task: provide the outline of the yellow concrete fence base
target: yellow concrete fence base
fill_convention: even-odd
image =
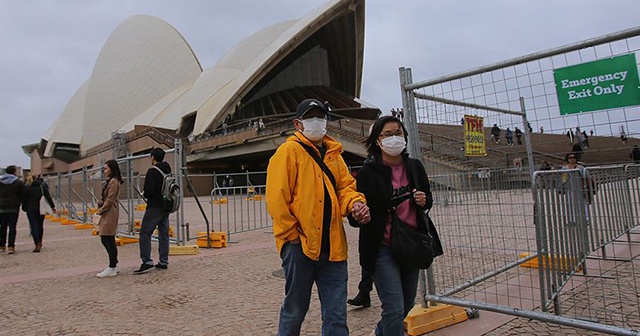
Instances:
[[[195,255],[199,254],[199,248],[197,245],[177,246],[173,246],[173,245],[169,247],[169,255]]]
[[[438,304],[440,305],[424,308],[420,305],[416,305],[409,313],[404,321],[405,329],[410,336],[420,335],[458,323],[468,320],[468,316],[464,307],[455,306],[444,304]]]
[[[218,199],[214,199],[212,202],[212,204],[228,204],[228,200],[225,196],[224,198]]]
[[[197,240],[197,246],[199,247],[208,248],[209,246],[213,248],[222,248],[227,246],[226,236],[227,238],[226,232],[213,232],[213,231],[209,233],[209,237],[210,245],[207,242],[206,232],[198,232],[197,235],[198,239]]]
[[[573,267],[576,266],[577,258],[575,257],[570,257],[559,255],[550,255],[548,254],[542,257],[542,267],[548,269],[552,268],[558,270],[569,271],[573,270]],[[520,264],[521,267],[532,268],[540,268],[538,258],[534,258],[524,263]],[[531,254],[526,252],[519,255],[520,259],[525,258]],[[577,269],[579,272],[582,268],[582,265],[577,265]]]
[[[94,226],[93,224],[89,224],[83,223],[85,224],[80,223],[82,224],[76,224],[74,227],[75,230],[92,229],[94,228]]]

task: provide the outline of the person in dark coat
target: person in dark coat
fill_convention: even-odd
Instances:
[[[169,242],[169,213],[162,210],[162,190],[164,178],[162,174],[171,174],[171,168],[169,164],[164,161],[165,151],[160,148],[153,148],[150,155],[152,165],[147,171],[144,186],[144,196],[147,200],[147,207],[141,225],[139,246],[140,250],[140,255],[142,263],[139,269],[135,270],[133,273],[137,275],[146,273],[154,269],[164,270],[168,268]],[[154,265],[151,255],[151,236],[156,227],[158,231],[158,249],[159,259],[158,263]]]
[[[43,226],[45,214],[41,213],[40,208],[40,202],[42,197],[44,197],[55,213],[55,204],[50,194],[48,186],[41,180],[30,174],[26,177],[22,206],[22,210],[26,212],[30,227],[31,232],[35,247],[32,252],[40,252],[42,247],[43,233]]]
[[[501,142],[500,141],[500,135],[501,131],[497,124],[494,124],[490,131],[492,142],[497,143]]]
[[[16,228],[19,215],[19,210],[23,199],[24,187],[23,183],[16,175],[16,166],[8,166],[5,170],[6,174],[0,176],[0,252],[4,252],[8,244],[8,253],[11,254],[15,253]],[[8,242],[7,239],[7,230],[8,232]]]
[[[517,143],[517,145],[522,145],[522,141],[521,136],[522,138],[523,132],[517,127],[515,127],[515,132],[514,132],[516,137]],[[542,133],[542,129],[541,127],[541,131]]]
[[[640,147],[639,149],[638,145],[634,145],[631,153],[630,156],[635,164],[640,164]]]
[[[357,189],[365,195],[371,214],[371,221],[367,224],[362,224],[350,217],[349,224],[360,228],[359,237],[359,249],[360,263],[364,271],[373,274],[374,283],[383,307],[382,317],[375,329],[375,335],[404,335],[403,321],[414,305],[416,295],[419,269],[401,265],[391,254],[391,218],[388,211],[394,199],[405,199],[394,208],[398,217],[409,226],[428,228],[435,233],[432,222],[426,223],[422,212],[431,208],[433,202],[427,175],[423,165],[419,160],[409,158],[406,152],[407,131],[401,121],[394,116],[384,116],[374,123],[371,133],[365,142],[368,155],[367,159],[357,175]],[[435,234],[436,256],[442,254],[442,248],[439,240]]]

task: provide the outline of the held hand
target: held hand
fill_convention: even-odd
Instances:
[[[356,202],[355,202],[352,210],[351,211],[353,218],[357,221],[362,224],[367,224],[371,220],[368,206],[363,203],[359,201],[358,201]]]
[[[427,200],[426,193],[422,191],[418,191],[415,189],[411,192],[413,192],[413,196],[415,201],[418,206],[423,207],[427,204]]]

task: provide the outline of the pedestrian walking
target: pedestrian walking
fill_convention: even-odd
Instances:
[[[16,229],[19,213],[20,206],[23,200],[24,186],[22,181],[16,175],[16,167],[12,165],[5,168],[6,174],[0,176],[0,252],[4,252],[8,246],[8,254],[15,254],[15,249]],[[7,239],[8,232],[8,241]]]
[[[623,131],[621,131],[620,136],[620,138],[623,144],[626,144],[627,140],[627,136],[625,132]]]
[[[163,174],[171,174],[171,168],[169,164],[164,161],[165,153],[161,148],[154,148],[150,154],[151,162],[152,166],[147,170],[146,175],[143,194],[147,201],[147,207],[142,219],[139,244],[140,252],[140,256],[142,263],[139,269],[133,272],[137,275],[146,273],[154,269],[168,269],[169,241],[169,222],[168,218],[169,214],[162,209],[162,188],[164,181]],[[158,247],[159,261],[155,266],[151,254],[151,236],[156,227],[158,231]]]
[[[497,144],[498,143],[500,142],[500,135],[501,131],[497,124],[494,124],[490,131],[491,135],[492,142]]]
[[[587,131],[582,131],[583,146],[584,148],[588,148],[589,146],[589,137],[586,132]]]
[[[30,230],[34,243],[35,247],[32,252],[41,253],[44,227],[44,220],[45,214],[41,213],[40,203],[43,196],[46,200],[55,214],[55,204],[50,194],[48,186],[41,180],[32,174],[29,174],[25,180],[25,187],[22,204],[22,210],[26,213],[30,226]]]
[[[595,187],[595,183],[591,178],[589,171],[582,165],[578,163],[578,157],[573,153],[568,153],[565,158],[566,164],[560,169],[565,170],[569,170],[578,169],[581,180],[579,184],[581,188],[580,192],[572,192],[568,193],[568,202],[570,205],[567,212],[569,225],[577,225],[580,218],[583,215],[586,222],[590,221],[589,203],[591,204]]]
[[[505,136],[507,143],[508,146],[512,146],[514,145],[513,140],[513,132],[508,126],[505,133]]]
[[[298,335],[309,307],[313,283],[317,286],[322,315],[322,336],[341,336],[349,334],[346,309],[347,302],[347,242],[342,219],[349,214],[365,224],[369,219],[369,211],[364,196],[356,191],[356,184],[341,155],[343,151],[341,143],[326,135],[326,125],[329,112],[324,103],[314,99],[306,99],[298,105],[293,123],[297,131],[284,142],[270,159],[267,170],[266,193],[267,209],[273,220],[273,231],[285,274],[285,297],[280,309],[278,335]]]
[[[119,166],[115,160],[108,160],[103,167],[103,174],[107,178],[101,193],[102,198],[98,205],[99,207],[95,215],[99,218],[96,219],[98,235],[100,236],[101,242],[107,252],[109,260],[109,265],[101,272],[95,275],[100,278],[116,276],[119,272],[118,261],[118,254],[115,237],[117,233],[119,216],[119,196],[120,186],[123,182]]]
[[[516,137],[517,143],[518,145],[522,145],[522,141],[521,138],[523,134],[523,132],[517,127],[515,127],[515,132],[514,132]],[[542,133],[542,128],[541,130],[541,135]]]
[[[414,306],[420,269],[402,263],[393,256],[391,245],[393,233],[389,209],[393,207],[396,214],[401,221],[413,229],[429,227],[422,212],[431,208],[433,202],[428,178],[423,165],[419,160],[409,158],[406,152],[407,133],[406,129],[400,120],[391,116],[384,116],[376,121],[369,136],[365,141],[368,157],[357,176],[358,191],[364,193],[371,210],[371,222],[361,224],[357,218],[349,218],[350,225],[360,227],[359,238],[360,263],[363,269],[372,275],[376,289],[382,305],[382,315],[372,335],[405,335],[403,320]],[[435,255],[443,254],[437,234],[434,238]]]

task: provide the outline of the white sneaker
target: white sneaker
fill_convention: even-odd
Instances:
[[[120,273],[120,269],[119,265],[116,265],[115,269],[116,271],[116,273]]]
[[[117,268],[114,267],[114,268],[107,267],[101,272],[96,275],[96,276],[100,278],[116,276],[117,274]]]

